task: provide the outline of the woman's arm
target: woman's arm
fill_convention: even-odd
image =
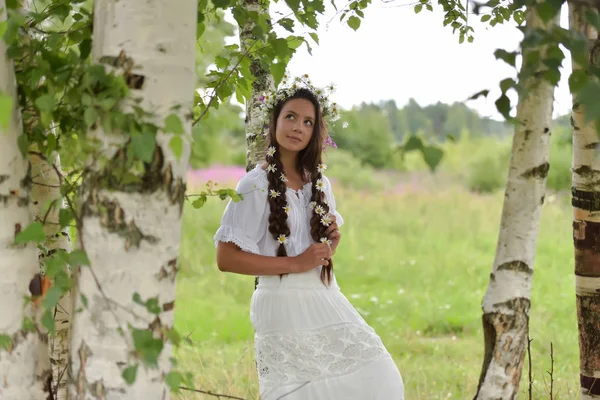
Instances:
[[[225,242],[219,242],[217,249],[217,263],[218,267],[221,271],[254,276],[263,276],[305,272],[319,265],[328,265],[327,259],[331,257],[331,251],[326,245],[320,244],[313,244],[301,255],[293,257],[277,257],[265,256],[244,252],[233,243]]]

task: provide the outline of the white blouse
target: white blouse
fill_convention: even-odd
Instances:
[[[235,244],[244,251],[265,256],[275,256],[279,244],[268,230],[268,221],[270,210],[268,199],[268,186],[267,172],[259,165],[242,177],[235,190],[243,195],[243,199],[237,202],[230,200],[227,205],[221,221],[221,225],[214,236],[215,246],[220,242],[230,242]],[[285,245],[288,256],[295,256],[301,254],[314,242],[310,233],[310,219],[313,212],[310,207],[310,202],[312,186],[310,181],[304,185],[302,189],[296,190],[287,187],[286,194],[286,199],[291,209],[287,220],[290,231],[289,243]],[[259,277],[259,284],[294,285],[310,285],[320,283],[320,279],[312,279],[320,273],[320,267],[306,273],[285,275],[282,279],[277,275]],[[323,174],[325,200],[330,208],[330,213],[334,215],[339,228],[344,222],[342,216],[336,211],[336,203],[329,179]],[[332,286],[336,281],[332,279]]]

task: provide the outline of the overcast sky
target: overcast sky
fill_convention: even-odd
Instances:
[[[475,29],[475,42],[458,44],[458,33],[453,34],[451,27],[443,27],[443,13],[436,4],[433,12],[423,11],[417,15],[413,11],[414,3],[410,0],[399,0],[392,3],[384,3],[380,0],[374,0],[365,12],[365,16],[359,29],[355,32],[344,23],[340,22],[329,2],[319,30],[320,45],[312,45],[312,57],[303,44],[289,64],[289,71],[295,75],[308,73],[316,84],[323,85],[333,82],[338,86],[335,100],[345,108],[365,102],[394,99],[401,108],[411,97],[423,106],[439,101],[447,103],[465,100],[473,94],[484,89],[492,90],[487,100],[468,101],[468,105],[483,115],[498,119],[502,118],[496,111],[494,103],[499,94],[498,84],[503,78],[516,76],[515,70],[500,60],[496,60],[493,54],[498,47],[511,51],[516,50],[522,35],[513,22],[491,28],[479,22],[479,18],[473,15],[468,21]],[[565,73],[555,93],[555,115],[569,112],[571,101],[567,81],[571,68],[569,53],[563,65]],[[282,1],[270,9],[274,19],[281,18],[280,12],[288,12]],[[561,25],[567,27],[568,19],[565,6],[561,16]],[[278,32],[286,34],[281,27]]]

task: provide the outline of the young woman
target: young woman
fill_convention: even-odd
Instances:
[[[251,300],[250,318],[255,330],[255,351],[261,400],[404,400],[403,380],[395,364],[379,337],[341,293],[334,274],[332,260],[341,239],[339,228],[343,225],[343,217],[338,213],[330,182],[325,175],[321,157],[326,137],[324,117],[330,116],[333,110],[322,91],[311,86],[300,87],[301,80],[297,79],[291,89],[282,90],[267,100],[268,130],[265,162],[258,165],[241,179],[236,190],[244,195],[242,201],[228,203],[214,240],[217,246],[217,263],[220,271],[258,276],[258,284]]]

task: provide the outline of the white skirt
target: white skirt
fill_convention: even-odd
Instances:
[[[287,275],[280,281],[279,276],[260,277],[259,284],[252,297],[250,315],[255,331],[255,351],[261,400],[404,400],[404,386],[399,370],[377,334],[364,320],[341,292],[335,279],[330,287],[324,287],[318,276],[318,269],[302,274]]]

